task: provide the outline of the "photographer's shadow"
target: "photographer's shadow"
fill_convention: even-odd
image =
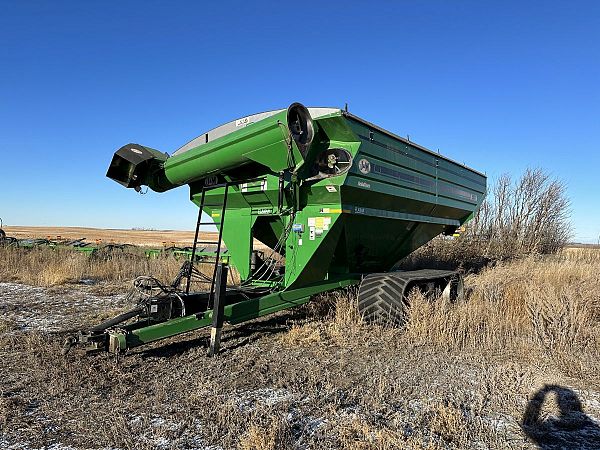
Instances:
[[[576,394],[573,390],[557,385],[546,385],[531,398],[528,404],[522,420],[522,427],[527,436],[537,444],[541,450],[560,449],[600,449],[600,426],[583,412],[581,403]],[[540,417],[543,404],[549,393],[555,393],[559,416],[553,415],[546,417]]]

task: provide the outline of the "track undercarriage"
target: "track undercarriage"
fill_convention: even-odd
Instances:
[[[407,319],[410,295],[413,290],[417,290],[427,297],[434,299],[440,297],[449,301],[454,301],[463,297],[464,293],[463,280],[461,275],[455,271],[426,269],[411,271],[400,271],[370,274],[363,279],[359,289],[358,298],[358,307],[365,321],[379,323],[390,323],[396,325],[402,325]]]

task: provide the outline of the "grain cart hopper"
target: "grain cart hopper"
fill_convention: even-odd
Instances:
[[[189,262],[172,286],[160,286],[135,309],[79,335],[70,342],[88,342],[92,347],[116,352],[202,327],[212,327],[211,348],[218,345],[222,322],[235,324],[305,303],[312,295],[350,285],[359,285],[359,307],[366,320],[401,322],[405,311],[405,295],[414,286],[456,294],[462,284],[456,272],[433,270],[390,272],[394,264],[441,233],[451,234],[475,213],[486,193],[486,176],[391,133],[344,110],[333,108],[307,108],[295,102],[289,108],[246,116],[209,130],[170,155],[139,144],[127,144],[115,152],[106,176],[126,187],[138,190],[145,186],[158,193],[188,184],[191,199],[200,209],[196,231],[196,241],[203,211],[213,218],[219,232],[213,271],[207,278],[211,288],[203,292],[190,292],[190,280],[197,271]],[[234,266],[241,282],[227,286],[228,264]],[[220,249],[227,247],[227,259]]]

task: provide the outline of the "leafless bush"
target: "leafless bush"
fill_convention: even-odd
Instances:
[[[439,236],[426,245],[420,248],[399,264],[399,268],[408,269],[417,266],[455,268],[461,266],[467,270],[480,270],[492,261],[505,260],[533,254],[553,254],[565,247],[571,237],[570,214],[570,203],[567,197],[565,184],[539,169],[529,169],[516,181],[509,175],[502,175],[493,186],[472,220],[468,222],[463,233],[458,237]]]
[[[485,200],[480,209],[468,226],[461,240],[467,245],[473,245],[479,248],[483,254],[502,259],[528,254],[552,254],[563,248],[571,236],[571,229],[569,221],[570,203],[566,195],[566,185],[540,169],[529,169],[515,182],[509,174],[502,175],[491,190],[492,195]]]

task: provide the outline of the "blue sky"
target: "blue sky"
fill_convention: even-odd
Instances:
[[[445,1],[331,2],[115,2],[0,1],[0,215],[6,224],[193,229],[196,213],[185,187],[163,194],[138,195],[104,177],[113,152],[125,143],[135,142],[170,152],[200,133],[239,116],[289,105],[296,100],[310,106],[343,106],[347,101],[351,112],[484,172],[492,179],[505,172],[520,174],[526,167],[541,167],[567,183],[577,241],[596,242],[600,236],[600,191],[597,184],[600,159],[600,2]]]

